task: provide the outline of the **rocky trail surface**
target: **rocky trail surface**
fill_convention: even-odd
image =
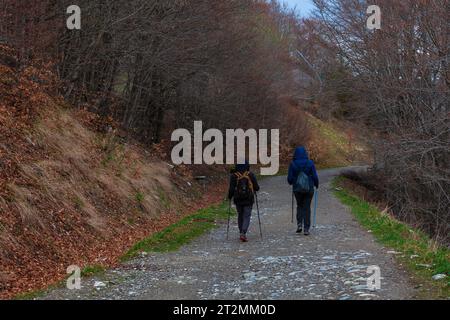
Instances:
[[[239,243],[236,222],[231,225],[230,239],[226,241],[226,223],[221,222],[220,227],[186,245],[176,252],[144,254],[114,269],[97,276],[83,280],[81,290],[55,289],[45,294],[44,299],[338,299],[342,300],[357,299],[412,299],[415,293],[409,277],[396,263],[392,252],[375,242],[373,236],[356,222],[348,209],[334,197],[330,181],[341,169],[320,170],[321,185],[319,191],[317,214],[317,226],[309,236],[295,234],[295,227],[291,222],[291,193],[285,177],[273,177],[262,180],[259,204],[263,229],[263,239],[259,237],[256,208],[254,210],[248,243]],[[378,266],[381,271],[381,289],[373,291],[367,287],[368,266]]]

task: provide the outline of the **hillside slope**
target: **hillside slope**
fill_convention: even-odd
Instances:
[[[177,220],[182,216],[208,203],[217,201],[223,193],[220,184],[207,195],[201,196],[201,186],[195,183],[191,172],[182,168],[175,168],[162,160],[157,149],[150,151],[136,144],[125,143],[117,136],[112,128],[93,114],[68,107],[54,92],[55,79],[45,66],[20,68],[17,63],[11,50],[2,46],[0,57],[0,283],[0,298],[11,297],[17,294],[41,288],[64,278],[67,266],[76,265],[83,267],[96,265],[110,266],[116,263],[121,255],[137,241]]]
[[[353,165],[370,164],[372,160],[371,150],[364,138],[365,133],[363,133],[352,125],[348,123],[344,123],[336,121],[325,121],[318,118],[309,113],[305,113],[309,125],[310,133],[310,138],[308,143],[308,147],[311,156],[315,161],[318,168],[332,168],[349,166]]]

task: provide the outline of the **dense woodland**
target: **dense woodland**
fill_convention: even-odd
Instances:
[[[387,0],[373,1],[382,8],[381,29],[370,31],[365,27],[367,2],[363,1],[341,0],[315,0],[317,8],[313,19],[304,23],[300,36],[304,40],[303,45],[304,50],[323,77],[319,98],[322,113],[361,121],[370,128],[376,135],[372,143],[375,155],[375,165],[369,184],[387,198],[394,212],[402,219],[418,225],[445,243],[449,244],[450,204],[450,8],[450,0],[433,0],[425,1],[413,0],[391,1]]]
[[[151,144],[167,140],[171,131],[178,127],[190,128],[194,120],[203,120],[207,127],[223,128],[281,128],[282,138],[287,145],[302,143],[306,136],[300,110],[306,110],[322,118],[335,118],[352,121],[373,131],[372,145],[375,155],[372,177],[365,177],[367,185],[381,192],[401,219],[421,226],[439,240],[449,243],[450,173],[449,99],[450,83],[450,0],[378,0],[373,2],[382,8],[382,30],[368,30],[366,26],[368,2],[361,0],[315,0],[316,9],[312,17],[302,19],[276,2],[249,0],[116,0],[76,1],[82,10],[82,30],[67,30],[66,25],[66,9],[73,1],[37,0],[30,1],[0,0],[0,40],[18,50],[21,65],[37,59],[50,64],[60,78],[59,92],[74,105],[113,119],[125,130],[144,143]],[[294,105],[298,113],[291,111]]]
[[[191,1],[168,0],[158,1],[137,0],[129,1],[82,1],[77,2],[82,11],[82,30],[69,30],[65,27],[66,11],[71,1],[35,1],[33,5],[24,1],[22,7],[15,1],[2,1],[7,11],[12,12],[9,31],[16,45],[22,48],[22,58],[26,59],[39,52],[52,57],[63,84],[61,90],[65,97],[77,105],[84,105],[102,115],[112,117],[146,143],[155,143],[168,136],[168,132],[177,127],[191,128],[194,120],[203,120],[206,126],[221,128],[254,126],[253,122],[262,127],[279,127],[281,118],[281,104],[279,97],[293,93],[291,77],[293,66],[289,49],[292,42],[291,31],[295,22],[292,15],[282,11],[279,5],[250,0],[212,1],[195,0]],[[19,30],[29,30],[23,35]]]

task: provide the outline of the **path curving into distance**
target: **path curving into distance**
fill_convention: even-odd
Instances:
[[[273,177],[262,180],[259,200],[264,238],[260,240],[255,205],[249,236],[250,243],[239,243],[236,222],[231,225],[230,240],[226,241],[226,221],[218,228],[186,245],[176,252],[145,254],[99,276],[82,280],[82,288],[78,290],[54,289],[41,298],[48,299],[258,299],[409,299],[414,298],[414,290],[407,273],[398,266],[389,250],[376,243],[372,235],[361,227],[346,207],[334,197],[330,185],[331,179],[345,169],[330,169],[319,171],[320,183],[317,214],[317,229],[312,229],[309,237],[295,234],[295,225],[291,224],[291,193],[285,177]],[[372,291],[367,288],[367,267],[377,265],[381,271],[381,290]]]

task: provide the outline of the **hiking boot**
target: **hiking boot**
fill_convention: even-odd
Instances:
[[[303,231],[301,227],[299,227],[296,232],[296,233],[300,233],[299,234],[303,232],[301,231]]]
[[[310,235],[310,234],[309,230],[305,230],[304,235],[306,236]]]

